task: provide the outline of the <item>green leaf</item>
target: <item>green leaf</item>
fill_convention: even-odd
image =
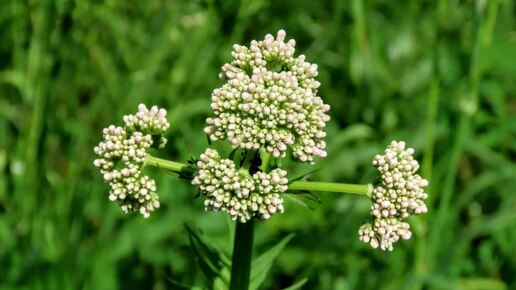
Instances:
[[[228,159],[233,160],[234,160],[235,153],[236,153],[238,149],[241,149],[238,147],[236,148],[234,148],[230,153]]]
[[[174,287],[174,289],[183,290],[205,290],[207,289],[197,286],[190,286],[182,284],[174,280],[171,279],[169,280]]]
[[[188,232],[190,243],[196,257],[198,263],[209,282],[210,288],[218,290],[226,290],[229,286],[230,260],[213,245],[208,242],[199,234],[194,231],[186,224],[185,227]]]
[[[293,290],[298,289],[305,284],[308,280],[307,278],[303,278],[303,279],[296,283],[292,285],[287,288],[281,289],[284,290]]]
[[[251,275],[250,279],[250,283],[249,290],[257,290],[266,278],[267,273],[271,267],[275,258],[276,258],[289,241],[294,237],[294,234],[290,234],[266,252],[252,262]]]
[[[285,192],[285,196],[289,198],[294,202],[306,208],[313,210],[317,208],[315,205],[320,204],[321,202],[320,198],[311,192],[307,191],[290,191],[286,193]],[[300,199],[303,198],[304,200]],[[310,205],[313,204],[314,206]]]
[[[504,282],[497,279],[491,278],[487,278],[479,277],[477,278],[466,278],[459,280],[458,284],[463,287],[461,287],[461,288],[469,290],[479,290],[483,289],[498,290],[503,290],[507,289],[507,285]]]
[[[320,170],[320,168],[315,168],[317,169],[310,170],[310,171],[303,174],[299,176],[294,178],[290,178],[289,181],[289,183],[291,183],[295,181],[301,180],[306,177],[306,176],[314,173]]]

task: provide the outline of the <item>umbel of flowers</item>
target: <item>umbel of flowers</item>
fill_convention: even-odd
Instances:
[[[330,107],[316,94],[320,84],[315,78],[318,74],[317,65],[306,62],[304,54],[294,58],[295,42],[292,38],[285,43],[285,30],[280,30],[275,38],[270,34],[262,41],[252,41],[250,47],[234,45],[232,54],[233,60],[223,66],[220,77],[227,82],[220,88],[213,90],[211,108],[215,116],[207,119],[205,131],[213,141],[224,139],[229,140],[232,146],[252,150],[263,148],[275,157],[284,157],[289,146],[294,156],[304,162],[314,162],[314,157],[326,157],[324,138],[326,134],[324,130],[325,124],[330,118],[326,113]]]
[[[141,172],[146,159],[148,149],[154,146],[160,148],[166,144],[166,140],[163,135],[170,125],[166,119],[166,110],[153,106],[150,110],[144,105],[140,103],[137,114],[124,116],[125,127],[118,127],[111,125],[103,130],[103,140],[93,149],[99,158],[94,161],[94,165],[99,168],[105,180],[110,186],[109,199],[118,202],[124,212],[140,212],[146,219],[154,209],[159,207],[159,201],[154,180]]]
[[[280,194],[286,191],[288,181],[285,177],[287,172],[278,168],[274,169],[268,173],[258,171],[251,176],[247,170],[241,170],[237,169],[235,163],[229,159],[222,159],[217,151],[209,148],[201,155],[197,164],[199,171],[191,183],[198,186],[200,191],[204,193],[206,197],[204,203],[206,211],[225,211],[229,213],[233,220],[237,220],[244,223],[256,216],[262,219],[267,219],[274,213],[283,213],[284,209],[283,204],[283,200]]]
[[[372,222],[362,225],[359,230],[360,240],[369,244],[374,248],[380,247],[383,250],[393,250],[393,244],[400,239],[409,239],[411,236],[410,225],[404,220],[410,216],[428,212],[424,201],[427,197],[424,188],[428,185],[428,181],[415,173],[419,169],[419,164],[413,157],[414,150],[411,147],[406,149],[403,141],[393,141],[385,151],[383,155],[376,155],[373,161],[373,163],[381,174],[381,183],[372,191],[371,198],[373,203],[371,207]]]
[[[232,54],[233,60],[223,66],[220,77],[227,82],[220,88],[213,90],[211,108],[215,116],[207,118],[205,131],[212,141],[228,140],[233,147],[251,151],[264,150],[275,158],[285,157],[289,147],[294,157],[302,161],[313,163],[315,157],[326,157],[324,124],[330,119],[326,112],[330,109],[316,93],[320,84],[315,78],[318,74],[317,65],[306,62],[303,54],[294,58],[295,40],[285,41],[285,31],[280,30],[275,38],[271,35],[266,35],[263,41],[252,41],[250,47],[234,45]],[[201,155],[197,164],[199,170],[192,182],[206,198],[204,203],[206,211],[227,211],[233,219],[244,223],[255,217],[266,219],[276,213],[284,213],[282,194],[287,189],[286,171],[276,168],[269,172],[258,171],[251,174],[246,168],[238,169],[231,159],[222,159],[216,151],[209,149]]]

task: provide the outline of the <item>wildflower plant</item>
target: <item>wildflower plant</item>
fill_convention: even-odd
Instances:
[[[156,182],[142,171],[147,166],[154,166],[176,174],[180,177],[189,180],[203,200],[205,211],[225,212],[236,222],[235,239],[231,263],[205,260],[214,258],[200,255],[199,259],[208,263],[221,265],[231,271],[231,277],[223,287],[231,289],[256,289],[263,280],[257,279],[250,283],[253,225],[255,220],[266,220],[285,212],[284,198],[286,193],[296,193],[320,191],[358,194],[371,198],[371,219],[358,229],[359,239],[374,248],[391,251],[395,242],[412,238],[408,217],[427,212],[425,190],[429,182],[416,173],[420,164],[413,158],[414,150],[406,147],[403,141],[393,141],[385,150],[384,155],[376,155],[372,162],[379,172],[380,180],[378,184],[352,184],[296,180],[289,180],[288,172],[281,168],[279,161],[290,156],[299,162],[316,163],[317,159],[327,157],[324,127],[330,119],[328,114],[330,107],[318,96],[317,65],[307,62],[304,55],[295,56],[295,40],[286,40],[286,31],[280,30],[276,36],[268,35],[261,41],[252,41],[249,47],[233,45],[232,61],[222,66],[220,77],[226,83],[213,91],[211,98],[212,115],[207,118],[204,131],[212,142],[227,142],[233,149],[228,156],[222,156],[216,149],[208,148],[190,164],[186,164],[158,158],[151,155],[149,150],[163,148],[166,144],[165,134],[170,125],[166,118],[167,112],[155,106],[149,108],[140,103],[136,114],[123,117],[124,127],[111,125],[103,130],[103,140],[93,149],[98,157],[94,163],[110,187],[108,199],[117,202],[125,213],[138,212],[147,219],[160,205]],[[270,262],[268,268],[279,251],[266,252],[263,260]],[[201,237],[189,230],[193,242],[203,243]],[[290,237],[277,245],[283,247]]]

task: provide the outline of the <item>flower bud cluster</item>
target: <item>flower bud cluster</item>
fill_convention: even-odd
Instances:
[[[166,131],[170,126],[166,118],[167,113],[165,109],[161,108],[161,109],[156,106],[152,106],[150,110],[143,104],[138,105],[138,112],[134,115],[127,115],[123,117],[125,124],[127,130],[131,131],[135,131],[144,132],[153,136],[159,136],[158,148],[163,148],[167,141],[163,136]]]
[[[252,41],[250,47],[234,45],[232,55],[234,60],[222,67],[221,78],[227,80],[226,84],[213,91],[211,108],[216,116],[206,119],[205,131],[213,141],[224,139],[228,139],[234,148],[238,147],[256,150],[262,147],[275,157],[284,157],[289,146],[294,156],[304,162],[314,162],[314,157],[326,157],[324,138],[326,134],[324,130],[326,122],[331,118],[325,113],[330,109],[316,93],[320,84],[315,78],[318,74],[317,65],[306,62],[304,54],[293,58],[296,42],[292,39],[285,43],[285,31],[280,30],[275,38],[270,34],[262,41]]]
[[[162,135],[170,125],[166,120],[166,111],[155,106],[149,110],[141,103],[135,115],[124,116],[125,128],[111,125],[103,130],[103,140],[93,150],[100,157],[94,161],[94,165],[100,169],[106,183],[110,184],[109,200],[118,202],[125,213],[132,212],[138,212],[147,218],[154,209],[159,207],[159,201],[156,192],[155,181],[142,173],[148,149],[154,144],[154,140],[158,140],[159,144],[163,144],[167,141]]]
[[[374,219],[373,224],[369,223],[362,226],[359,231],[360,239],[366,243],[370,243],[373,248],[380,246],[383,250],[392,250],[392,244],[401,238],[404,239],[409,239],[411,235],[408,223],[404,222],[406,218],[412,215],[416,215],[427,212],[427,208],[424,202],[428,196],[424,191],[424,187],[428,186],[428,181],[415,173],[419,167],[418,162],[413,158],[414,150],[411,148],[405,148],[405,142],[392,141],[385,151],[383,155],[376,155],[373,161],[373,163],[381,174],[381,184],[374,188],[371,197],[373,203],[371,207],[371,213]]]
[[[367,223],[361,226],[359,230],[359,237],[362,242],[369,243],[374,248],[378,248],[379,245],[382,250],[393,251],[393,244],[400,239],[410,239],[412,233],[411,233],[409,224],[396,218],[388,217],[386,218],[377,218],[371,223]]]
[[[280,194],[286,191],[288,181],[286,177],[286,171],[279,169],[275,169],[268,173],[258,171],[251,176],[246,170],[238,170],[234,162],[229,159],[222,159],[218,152],[215,150],[208,148],[200,157],[197,163],[199,170],[191,183],[199,187],[200,192],[207,198],[204,200],[205,210],[217,212],[222,211],[228,212],[233,220],[237,220],[244,223],[256,216],[262,219],[268,219],[272,214],[284,212],[283,200]]]

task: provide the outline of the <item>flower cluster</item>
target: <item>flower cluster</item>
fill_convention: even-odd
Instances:
[[[381,184],[374,188],[371,197],[373,203],[371,209],[371,213],[374,220],[372,223],[368,223],[362,226],[359,231],[360,239],[366,243],[370,243],[373,248],[380,246],[382,250],[392,250],[392,244],[400,239],[409,239],[411,236],[408,223],[404,220],[411,215],[416,215],[427,212],[427,208],[424,202],[428,195],[424,191],[424,187],[428,186],[428,181],[415,173],[418,169],[419,165],[417,161],[413,159],[414,150],[411,147],[406,149],[403,141],[393,141],[385,151],[383,155],[376,155],[373,161],[373,163],[381,174]]]
[[[324,138],[326,134],[324,130],[325,124],[330,118],[326,113],[329,108],[316,93],[320,84],[315,78],[318,74],[317,65],[306,62],[304,54],[294,58],[295,43],[292,39],[285,43],[285,31],[280,30],[275,38],[270,34],[262,41],[252,41],[250,47],[234,45],[232,55],[234,60],[222,67],[221,78],[227,80],[226,84],[213,91],[211,108],[216,116],[206,119],[205,131],[213,141],[224,139],[228,139],[234,148],[238,147],[255,150],[262,147],[275,157],[284,157],[289,146],[294,156],[304,162],[314,162],[314,157],[326,157]]]
[[[268,173],[258,171],[251,176],[246,170],[239,170],[233,161],[228,159],[222,159],[218,152],[215,150],[208,148],[200,157],[197,163],[199,170],[197,174],[192,181],[192,184],[197,185],[200,191],[206,198],[204,203],[206,211],[225,211],[229,213],[233,220],[237,220],[244,223],[256,216],[263,219],[268,219],[272,214],[284,212],[283,198],[279,195],[287,190],[287,184],[286,171],[279,169],[275,169]]]
[[[152,146],[160,147],[165,144],[167,140],[162,136],[169,125],[166,119],[166,111],[155,106],[148,110],[145,105],[140,104],[135,115],[124,116],[125,128],[112,125],[103,130],[103,140],[93,150],[100,157],[94,161],[94,165],[99,168],[105,180],[111,188],[108,198],[112,201],[118,201],[124,212],[140,212],[145,218],[149,217],[150,213],[160,205],[156,191],[155,181],[142,173],[148,149]]]
[[[394,242],[398,241],[400,238],[405,239],[410,239],[411,233],[409,224],[396,218],[387,217],[389,218],[377,218],[371,223],[367,223],[361,226],[359,230],[359,236],[361,241],[368,243],[374,248],[378,248],[379,245],[382,250],[387,250],[392,251]]]
[[[152,106],[150,110],[143,104],[138,105],[138,112],[134,115],[127,115],[123,117],[124,122],[127,130],[134,132],[135,131],[143,132],[150,135],[159,137],[158,148],[163,148],[167,141],[163,135],[170,126],[166,118],[167,113],[165,109],[161,109],[156,106]]]

